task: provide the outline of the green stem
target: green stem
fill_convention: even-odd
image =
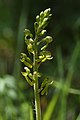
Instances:
[[[35,102],[35,106],[36,116],[36,120],[41,120],[41,111],[40,102],[40,98],[38,90],[38,76],[36,75],[34,75],[35,82],[34,85],[34,90]],[[34,71],[38,72],[37,61],[36,63],[37,53],[37,47],[36,42],[37,44],[37,39],[35,37],[35,48],[34,57],[33,55],[34,61],[33,60],[34,64],[34,67],[33,72],[36,72]]]

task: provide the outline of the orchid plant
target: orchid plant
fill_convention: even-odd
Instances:
[[[50,84],[51,85],[53,81],[50,81],[47,77],[42,81],[41,86],[39,84],[39,78],[43,76],[42,75],[39,71],[39,66],[40,68],[41,64],[47,60],[50,60],[54,58],[51,56],[51,52],[47,50],[48,45],[53,41],[53,40],[51,36],[46,36],[46,32],[45,27],[47,26],[52,15],[50,12],[51,12],[51,9],[49,8],[43,11],[38,15],[36,17],[36,22],[34,24],[35,36],[33,36],[33,35],[29,29],[25,29],[24,33],[25,35],[25,43],[27,47],[27,50],[29,54],[28,55],[24,53],[21,53],[21,57],[20,60],[23,64],[24,62],[25,67],[24,68],[25,72],[21,72],[23,76],[24,76],[26,80],[29,84],[31,86],[34,88],[35,105],[36,115],[36,120],[41,120],[41,115],[40,98],[40,94],[43,95],[46,93],[47,95],[47,91]],[[40,86],[40,88],[38,87]]]

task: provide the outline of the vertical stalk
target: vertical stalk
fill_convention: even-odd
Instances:
[[[40,98],[38,90],[38,77],[36,73],[34,76],[35,81],[34,86],[34,92],[35,102],[35,106],[36,116],[36,120],[41,120],[41,111],[40,102]],[[37,43],[36,45],[37,41],[37,36],[34,41],[35,41],[34,45],[35,43],[34,47],[35,49],[33,59],[34,57],[33,63],[34,61],[34,67],[33,72],[36,72],[37,74],[38,70],[37,64],[36,60],[38,56],[37,53],[38,52],[37,49]]]

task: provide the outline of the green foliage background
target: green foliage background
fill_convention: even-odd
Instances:
[[[24,43],[24,30],[25,28],[29,28],[33,33],[34,35],[33,25],[34,24],[36,15],[40,13],[43,10],[50,7],[52,11],[51,11],[53,15],[51,20],[47,28],[46,28],[49,35],[53,36],[53,42],[48,48],[51,52],[54,59],[45,63],[44,62],[40,68],[40,71],[45,75],[43,76],[48,76],[51,80],[55,80],[54,81],[53,85],[49,88],[49,91],[47,96],[41,96],[41,98],[42,116],[43,120],[80,120],[80,0],[51,0],[16,0],[0,0],[0,120],[33,120],[32,110],[32,108],[34,113],[35,113],[33,99],[33,91],[21,75],[22,68],[23,68],[21,63],[20,62],[20,53],[25,51],[26,47]]]

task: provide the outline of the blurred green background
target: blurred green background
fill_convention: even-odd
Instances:
[[[52,86],[50,86],[49,91],[47,96],[41,96],[41,100],[42,116],[43,120],[80,120],[80,0],[0,0],[0,120],[31,120],[35,119],[35,115],[33,115],[33,113],[35,114],[33,98],[34,99],[33,93],[33,89],[29,86],[22,76],[21,73],[23,66],[20,62],[20,53],[26,51],[26,47],[24,41],[24,28],[28,28],[34,33],[33,23],[35,22],[35,17],[43,10],[50,7],[51,9],[52,14],[53,14],[50,22],[47,28],[47,34],[52,36],[53,38],[53,42],[48,48],[51,52],[54,59],[50,61],[48,61],[41,66],[40,71],[45,75],[43,76],[48,76],[51,80],[55,80]]]

